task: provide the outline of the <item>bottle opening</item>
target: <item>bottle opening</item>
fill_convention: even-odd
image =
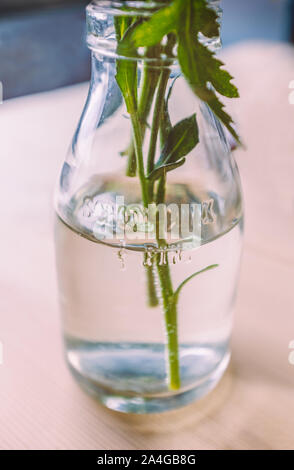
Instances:
[[[176,46],[168,56],[164,53],[159,57],[157,55],[153,57],[149,50],[147,56],[144,48],[139,48],[135,51],[135,55],[122,55],[117,53],[117,38],[115,28],[115,22],[118,17],[126,17],[147,20],[155,12],[168,6],[168,2],[148,1],[148,2],[140,0],[138,1],[94,0],[86,7],[87,23],[87,45],[93,52],[103,56],[107,56],[113,58],[126,58],[130,60],[142,60],[155,63],[160,59],[162,66],[170,65],[170,61],[176,62],[177,56]],[[221,44],[219,35],[213,38],[207,38],[199,33],[199,40],[214,51],[220,48]],[[208,2],[211,8],[215,10],[221,19],[221,9],[219,8],[220,0],[210,0]],[[167,59],[168,63],[164,63]]]
[[[155,11],[167,5],[167,3],[165,2],[152,1],[148,2],[140,0],[127,0],[123,1],[109,0],[94,0],[88,5],[87,10],[94,11],[98,13],[110,14],[114,16],[149,16]]]
[[[126,17],[138,20],[142,18],[147,18],[160,9],[167,6],[167,3],[158,2],[132,1],[97,0],[90,3],[86,9],[87,21],[87,45],[93,52],[103,56],[115,58],[126,58],[130,60],[158,61],[159,57],[153,57],[149,54],[147,58],[144,48],[138,48],[135,55],[122,55],[117,53],[117,37],[115,27],[115,22],[118,17]],[[166,57],[161,57],[161,59],[166,59]],[[169,57],[175,59],[175,56]]]

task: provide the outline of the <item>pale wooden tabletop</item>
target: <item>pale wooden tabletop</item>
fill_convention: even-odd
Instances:
[[[0,367],[0,449],[287,449],[294,448],[294,366],[289,363],[289,344],[294,338],[294,251],[293,247],[294,233],[294,105],[288,104],[289,82],[294,79],[294,49],[285,45],[251,43],[226,51],[226,59],[237,80],[242,94],[241,100],[234,105],[244,140],[248,148],[247,152],[238,151],[237,158],[243,182],[246,206],[246,231],[244,255],[233,338],[233,359],[228,372],[215,391],[199,402],[184,409],[161,415],[144,416],[124,415],[106,410],[82,392],[72,379],[63,361],[56,287],[52,227],[52,192],[57,174],[85,99],[87,86],[83,85],[6,102],[0,108],[1,192],[1,247],[0,340],[3,344],[3,363]]]

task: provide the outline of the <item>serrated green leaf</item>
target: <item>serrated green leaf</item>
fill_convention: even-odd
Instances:
[[[152,182],[153,182],[158,179],[159,179],[163,176],[168,172],[180,167],[184,164],[186,159],[184,158],[183,158],[175,162],[163,164],[157,167],[148,175],[147,179]]]
[[[236,98],[240,96],[239,95],[237,88],[230,82],[233,78],[227,71],[221,68],[225,64],[215,57],[214,53],[201,44],[199,43],[197,46],[197,52],[195,56],[195,60],[197,57],[197,63],[201,66],[205,68],[204,80],[209,81],[218,92],[224,96],[232,98]]]
[[[230,83],[231,75],[220,67],[224,64],[215,57],[214,53],[201,44],[195,36],[200,30],[201,24],[198,25],[198,21],[195,8],[196,0],[185,0],[185,6],[182,10],[182,19],[178,33],[178,56],[181,69],[186,79],[195,93],[199,98],[207,103],[216,115],[238,142],[240,142],[239,137],[231,125],[233,120],[230,117],[224,110],[224,105],[220,102],[215,93],[210,86],[210,82],[218,92],[224,96],[233,97],[239,96],[237,89],[234,85]],[[205,0],[199,0],[198,7],[205,11],[209,9]]]
[[[232,76],[222,68],[224,64],[207,47],[200,43],[198,36],[200,32],[208,37],[216,36],[219,32],[218,18],[216,12],[211,8],[206,0],[173,0],[168,5],[155,12],[150,18],[139,21],[129,27],[120,42],[119,49],[120,55],[136,56],[138,46],[153,46],[161,42],[164,36],[172,32],[176,32],[178,43],[178,57],[181,69],[184,76],[194,92],[200,99],[207,103],[223,124],[240,144],[240,139],[232,125],[232,118],[224,111],[224,106],[219,99],[216,92],[224,96],[232,98],[239,96],[237,88],[231,82]],[[119,84],[125,97],[127,96],[129,109],[133,109],[134,99],[130,92],[129,83],[135,83],[134,76],[134,64],[133,69],[129,66],[123,67],[119,76]],[[163,135],[167,133],[169,123],[166,119],[166,126],[162,126]],[[126,24],[120,25],[120,31],[125,29]],[[129,70],[122,70],[127,67]]]
[[[178,33],[179,38],[178,53],[180,65],[182,70],[192,87],[202,87],[204,93],[207,87],[209,81],[219,93],[228,97],[239,97],[237,89],[230,81],[232,78],[230,74],[221,68],[224,64],[214,56],[216,55],[199,42],[196,34],[201,31],[201,24],[198,24],[198,19],[196,14],[201,5],[204,12],[209,10],[204,0],[199,3],[192,0],[186,0],[186,6],[182,11],[182,19]],[[194,10],[196,4],[198,4],[198,9]]]
[[[162,151],[159,159],[155,166],[155,168],[168,163],[173,163],[184,157],[190,153],[199,142],[199,133],[197,124],[196,119],[196,114],[193,114],[192,116],[181,121],[172,128],[168,135],[166,143]]]
[[[207,103],[211,109],[214,113],[225,126],[227,129],[239,144],[241,144],[241,141],[239,136],[236,131],[232,125],[233,121],[229,114],[224,111],[224,106],[218,98],[214,95]]]

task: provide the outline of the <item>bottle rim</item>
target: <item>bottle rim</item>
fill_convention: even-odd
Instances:
[[[123,1],[115,0],[93,0],[86,8],[88,12],[103,13],[109,14],[115,16],[150,16],[154,11],[167,6],[167,2],[154,2],[156,1],[147,2],[143,0],[127,0]],[[127,11],[125,8],[128,7]]]
[[[87,44],[91,51],[103,56],[116,59],[123,59],[148,62],[156,67],[169,67],[173,65],[177,65],[177,51],[175,50],[168,57],[163,53],[161,57],[146,57],[145,52],[140,50],[145,48],[138,48],[134,56],[122,56],[117,54],[117,41],[114,28],[114,17],[121,16],[150,17],[154,12],[166,7],[169,3],[160,1],[130,0],[94,0],[86,7],[87,25]],[[221,48],[220,35],[213,38],[207,38],[199,32],[199,41],[210,47],[213,52]],[[220,0],[208,0],[209,5],[218,13],[219,18],[221,18]]]
[[[86,7],[87,25],[87,44],[93,53],[97,53],[101,56],[116,59],[123,59],[140,62],[148,63],[157,68],[170,67],[177,64],[176,56],[172,55],[169,57],[146,57],[145,51],[137,50],[135,55],[122,56],[117,53],[117,39],[115,33],[113,18],[119,16],[127,16],[146,17],[150,16],[161,8],[167,6],[167,3],[157,2],[154,1],[148,2],[140,0],[94,0]]]

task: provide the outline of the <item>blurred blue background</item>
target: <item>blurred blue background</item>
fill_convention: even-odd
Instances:
[[[293,6],[294,2],[290,0],[222,0],[223,16],[223,21],[222,36],[224,46],[233,43],[244,40],[253,39],[259,39],[285,41],[291,40],[292,36],[292,29],[294,20],[293,15]]]
[[[85,15],[84,10],[88,0],[1,0],[0,7],[0,80],[3,84],[4,94],[4,99],[49,90],[84,81],[89,78],[90,70],[89,52],[85,45]],[[293,41],[294,19],[294,0],[222,0],[222,7],[224,11],[222,32],[223,44],[227,46],[243,40],[260,39],[276,41]]]

